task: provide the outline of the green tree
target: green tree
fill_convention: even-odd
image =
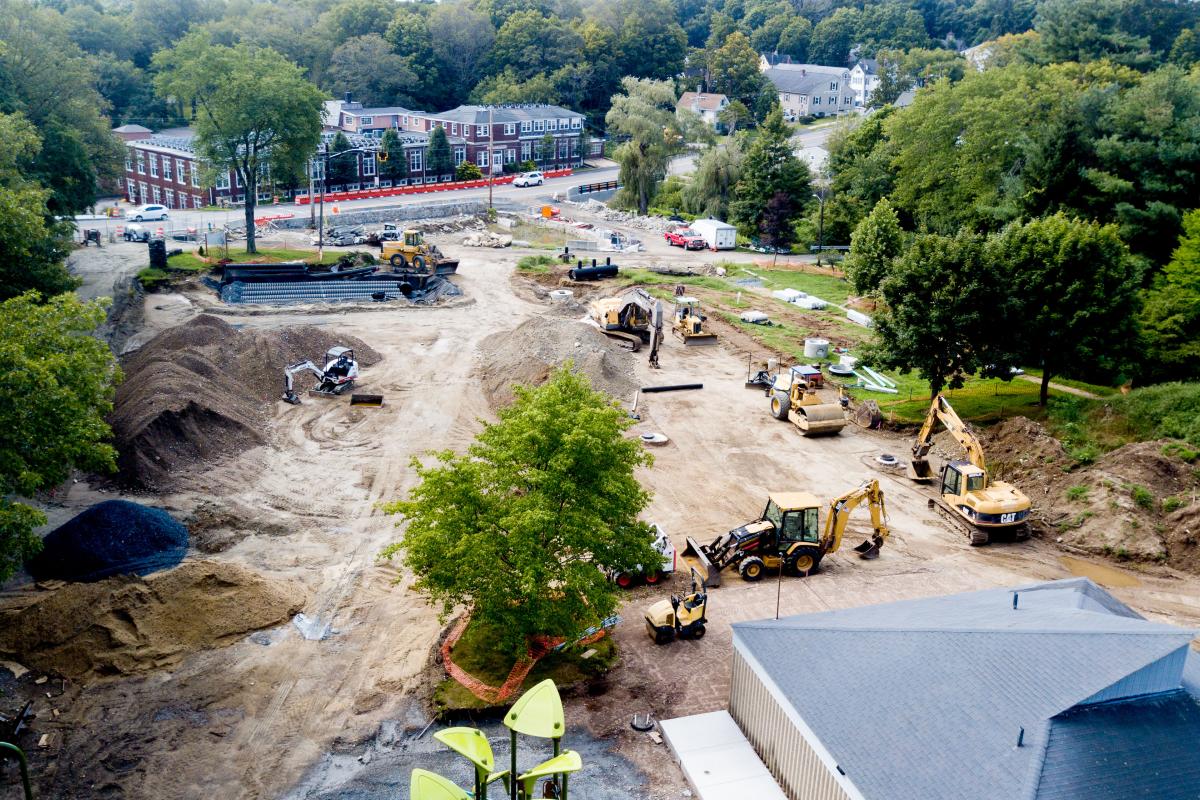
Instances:
[[[671,157],[682,148],[684,137],[678,126],[675,114],[676,95],[670,82],[639,79],[627,77],[622,82],[624,93],[613,96],[612,106],[605,118],[611,134],[627,139],[614,151],[614,158],[620,166],[619,181],[623,185],[616,198],[618,204],[635,207],[640,214],[645,214],[658,185],[664,178]]]
[[[109,347],[93,333],[106,317],[104,302],[84,303],[68,292],[44,301],[34,292],[0,301],[0,357],[5,365],[5,380],[0,390],[0,453],[0,580],[8,579],[21,562],[39,551],[41,543],[32,530],[46,521],[42,513],[16,500],[64,483],[73,468],[102,472],[115,470],[115,451],[107,441],[112,434],[104,418],[112,409],[113,387],[121,375]]]
[[[527,103],[539,103],[556,104],[560,102],[560,91],[554,80],[546,74],[538,74],[522,82],[511,68],[507,68],[504,72],[486,77],[478,83],[469,95],[472,102],[487,105],[497,105]]]
[[[552,162],[556,155],[556,143],[552,134],[546,133],[538,141],[535,146],[537,160],[545,167],[548,163]]]
[[[813,28],[812,23],[806,18],[799,16],[794,16],[789,22],[780,35],[777,48],[781,54],[789,55],[796,63],[806,63],[808,50]]]
[[[1060,62],[1085,62],[1102,59],[1133,67],[1146,67],[1153,61],[1149,37],[1135,35],[1128,30],[1124,22],[1126,0],[1044,0],[1038,4],[1034,28],[1039,35],[1039,50],[1045,63]]]
[[[484,177],[481,169],[474,163],[467,161],[462,161],[455,169],[455,181],[465,181],[478,180]]]
[[[881,198],[871,213],[860,222],[851,236],[851,249],[845,264],[846,275],[858,294],[866,294],[876,291],[887,274],[894,261],[903,251],[903,233],[896,213],[886,198]]]
[[[744,105],[752,105],[760,92],[766,80],[759,68],[759,56],[746,36],[740,32],[735,32],[726,39],[723,45],[711,53],[708,62],[709,75],[713,90],[726,95],[733,101],[739,101]]]
[[[408,158],[398,133],[393,128],[385,131],[380,141],[379,156],[377,160],[377,166],[380,178],[394,182],[409,178],[409,169]]]
[[[515,73],[517,80],[524,81],[540,73],[552,72],[568,63],[569,59],[583,47],[583,39],[561,19],[555,16],[546,17],[533,10],[516,12],[506,20],[497,32],[491,54],[493,69],[497,72],[509,69]]]
[[[353,149],[349,139],[343,132],[339,131],[330,141],[327,146],[327,151],[330,155],[326,160],[326,186],[344,186],[353,182],[357,182],[359,176],[358,163],[358,154],[354,152],[345,152]]]
[[[258,191],[263,172],[276,165],[286,172],[295,169],[312,155],[319,141],[323,95],[316,87],[304,79],[299,68],[274,51],[241,45],[232,48],[214,45],[206,33],[189,34],[172,49],[155,54],[156,86],[160,94],[173,97],[195,107],[198,154],[216,171],[234,170],[245,191],[246,252],[256,253],[254,223]]]
[[[469,606],[473,619],[505,635],[496,646],[512,654],[523,652],[530,635],[573,637],[615,611],[622,595],[601,571],[606,568],[628,570],[656,562],[648,527],[636,519],[650,498],[635,478],[634,471],[652,460],[639,444],[623,435],[631,422],[609,398],[595,391],[568,364],[539,388],[515,387],[515,403],[499,412],[499,422],[486,425],[466,453],[439,452],[433,465],[413,464],[420,482],[406,500],[387,507],[408,523],[402,540],[384,550],[385,557],[401,554],[405,565],[416,574],[415,588],[450,613],[456,606]]]
[[[786,229],[792,229],[810,195],[810,178],[807,166],[795,157],[790,139],[791,129],[783,122],[781,110],[775,109],[761,126],[742,163],[741,176],[736,186],[735,197],[730,209],[732,221],[746,233],[774,241],[781,241]],[[769,205],[772,212],[771,218],[766,217]],[[770,222],[771,228],[763,227]]]
[[[1200,60],[1200,31],[1196,28],[1188,28],[1179,32],[1168,55],[1168,60],[1172,63],[1185,68],[1189,67]]]
[[[412,101],[411,88],[419,83],[417,75],[409,60],[396,54],[386,40],[377,34],[373,33],[345,40],[333,50],[328,71],[328,80],[339,95],[349,90],[355,99],[369,106],[409,105]]]
[[[685,210],[690,213],[709,218],[728,219],[729,205],[742,172],[743,153],[738,139],[730,139],[727,145],[710,147],[701,155],[692,181],[683,188],[682,195]]]
[[[725,128],[727,134],[732,135],[736,132],[739,122],[747,122],[753,119],[748,108],[739,100],[735,100],[730,101],[718,114],[718,120]]]
[[[450,95],[447,99],[449,103],[459,102],[468,95],[470,88],[476,83],[488,57],[495,38],[496,31],[487,15],[476,11],[465,3],[439,3],[428,14],[427,26],[439,73],[446,78]]]
[[[1146,362],[1146,377],[1161,380],[1200,380],[1200,210],[1190,212],[1183,217],[1183,231],[1171,259],[1146,295],[1142,323],[1147,340],[1149,357]]]
[[[619,4],[623,16],[616,50],[620,55],[617,64],[621,74],[628,76],[642,76],[649,79],[667,80],[682,72],[687,48],[687,34],[676,20],[672,3],[667,0],[622,0]]]
[[[879,287],[886,309],[875,317],[875,340],[868,349],[867,359],[874,365],[906,371],[917,370],[920,377],[929,382],[931,398],[945,387],[960,388],[964,376],[990,366],[1003,376],[1003,368],[1014,363],[1009,288],[1004,275],[990,254],[983,236],[963,230],[953,238],[931,234],[919,234],[900,258],[896,259]]]
[[[440,177],[446,175],[452,175],[454,171],[453,157],[444,127],[438,126],[433,129],[430,134],[426,168],[426,174]]]
[[[833,13],[816,24],[812,31],[808,46],[808,56],[812,63],[836,66],[842,65],[846,63],[859,26],[862,12],[852,8],[837,8]]]

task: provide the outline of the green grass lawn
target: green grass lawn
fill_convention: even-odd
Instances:
[[[853,292],[849,283],[840,277],[818,274],[797,270],[774,268],[776,269],[759,268],[755,264],[725,264],[728,274],[733,278],[739,277],[748,271],[764,279],[765,287],[773,291],[788,288],[798,290],[835,304],[844,305]]]

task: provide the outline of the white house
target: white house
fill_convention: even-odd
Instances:
[[[848,68],[806,64],[779,64],[766,70],[764,74],[772,82],[778,94],[785,118],[793,121],[806,116],[819,117],[834,116],[855,110],[855,97],[851,84],[851,72]]]
[[[717,126],[719,113],[729,104],[729,99],[723,94],[714,93],[684,92],[677,103],[676,109],[688,109],[698,114],[710,126]]]
[[[877,60],[871,59],[859,59],[855,65],[850,71],[850,85],[854,93],[856,106],[862,109],[866,106],[872,94],[880,83]]]

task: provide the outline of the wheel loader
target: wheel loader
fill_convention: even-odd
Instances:
[[[836,403],[830,403],[821,399],[812,378],[806,375],[802,367],[793,366],[787,372],[777,375],[770,391],[770,414],[777,419],[792,422],[804,436],[830,435],[838,434],[848,423],[845,412],[846,403],[843,397]]]
[[[907,469],[908,478],[919,483],[931,483],[934,479],[933,470],[926,457],[933,444],[933,432],[937,422],[941,422],[967,452],[968,461],[950,461],[941,466],[939,488],[942,504],[955,518],[967,523],[971,544],[977,547],[991,540],[991,531],[1019,528],[1018,535],[1024,530],[1032,505],[1030,499],[1016,487],[1004,481],[989,479],[982,446],[978,438],[960,418],[945,397],[940,394],[934,397],[912,448],[913,457]]]
[[[413,229],[403,231],[403,239],[381,242],[381,259],[390,263],[394,272],[398,272],[431,275],[448,275],[456,273],[459,263],[457,259],[446,258],[436,246],[425,242],[421,231]]]
[[[772,493],[759,519],[734,529],[703,546],[689,536],[684,556],[694,556],[699,562],[704,587],[720,586],[722,570],[735,568],[745,581],[759,581],[767,571],[782,569],[786,575],[804,576],[818,570],[824,556],[839,551],[851,511],[865,500],[869,505],[873,535],[854,548],[859,557],[867,560],[876,559],[889,533],[883,494],[877,481],[871,480],[831,501],[823,528],[819,520],[820,499],[807,492]]]
[[[674,594],[647,607],[644,615],[648,634],[658,644],[666,644],[677,638],[702,639],[706,632],[707,592],[695,569],[691,569],[692,580],[690,593],[681,597]]]
[[[713,345],[717,343],[717,335],[703,329],[706,318],[701,312],[698,299],[687,296],[676,296],[672,328],[673,333],[681,339],[685,346],[702,346]]]

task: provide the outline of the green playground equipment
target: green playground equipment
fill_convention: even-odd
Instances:
[[[521,696],[504,717],[503,724],[511,730],[510,769],[496,772],[494,755],[486,736],[476,728],[452,727],[435,733],[434,738],[470,761],[474,767],[474,792],[467,792],[436,773],[420,769],[413,769],[410,792],[411,800],[487,800],[489,785],[501,779],[510,800],[532,800],[536,784],[540,778],[552,778],[554,797],[567,800],[568,775],[582,769],[582,759],[576,751],[560,751],[565,722],[561,699],[553,680],[547,679],[537,684]],[[519,775],[517,771],[517,734],[552,739],[554,754],[552,758]]]

